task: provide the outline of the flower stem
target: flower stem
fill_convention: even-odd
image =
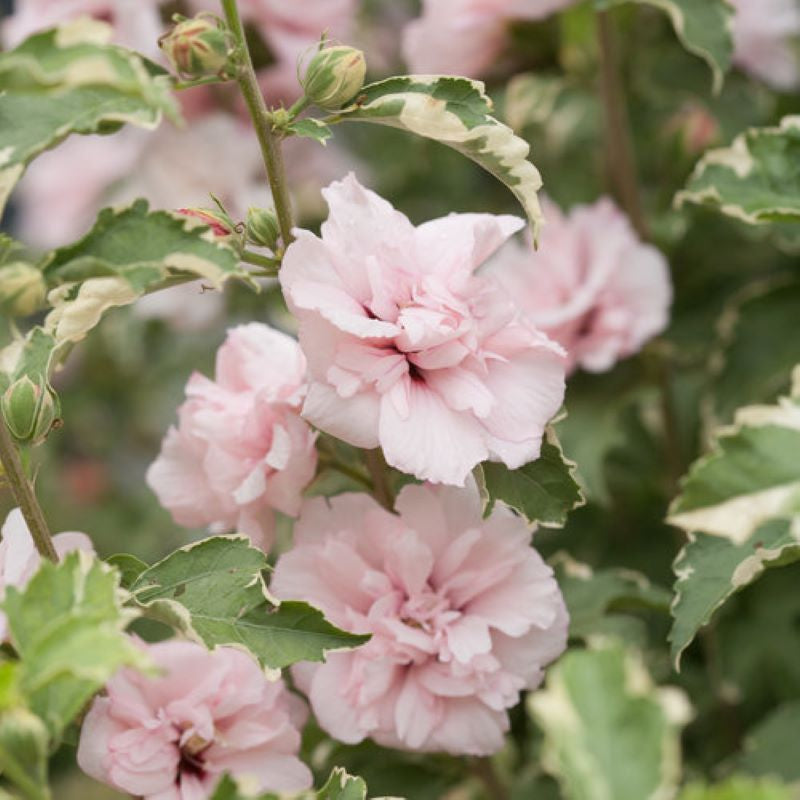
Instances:
[[[394,505],[394,497],[388,482],[387,467],[383,454],[380,448],[365,451],[365,461],[371,478],[374,497],[381,505],[391,511]]]
[[[303,94],[288,110],[289,116],[292,120],[309,106],[312,102]]]
[[[32,485],[25,473],[20,457],[19,449],[4,422],[0,419],[0,459],[9,485],[16,501],[27,524],[37,550],[44,557],[54,562],[58,560],[44,515],[38,502]]]
[[[292,214],[279,140],[273,131],[268,109],[258,84],[237,6],[236,0],[221,0],[228,27],[235,39],[240,58],[238,73],[236,79],[246,104],[258,138],[270,186],[284,248],[288,247],[293,239],[292,231]]]
[[[596,16],[600,66],[599,81],[605,121],[605,150],[608,172],[618,198],[636,230],[642,238],[648,238],[648,231],[642,208],[636,172],[636,165],[624,92],[619,69],[619,61],[613,24],[607,11],[598,11]]]
[[[253,265],[262,267],[267,270],[271,270],[276,276],[280,265],[280,259],[271,258],[251,251],[246,250],[241,253],[241,260],[246,263]]]
[[[479,758],[471,762],[471,771],[476,778],[478,778],[487,790],[488,796],[492,800],[507,800],[509,796],[508,790],[499,779],[494,768],[492,761],[487,758]]]
[[[180,91],[200,86],[224,83],[228,81],[228,78],[222,78],[216,75],[187,81],[175,81],[172,86],[173,90]]]

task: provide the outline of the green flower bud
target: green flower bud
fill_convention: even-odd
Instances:
[[[278,222],[275,214],[272,210],[255,207],[249,207],[246,221],[246,233],[248,242],[254,245],[266,247],[275,252],[280,232]]]
[[[10,316],[26,316],[35,312],[44,304],[46,293],[46,283],[40,270],[24,262],[12,262],[0,268],[0,308]]]
[[[36,444],[44,440],[58,418],[59,410],[57,398],[46,384],[39,385],[27,376],[22,376],[9,386],[0,400],[0,405],[7,427],[17,440]]]
[[[218,209],[198,207],[194,208],[182,208],[176,209],[176,213],[185,216],[197,219],[201,221],[210,227],[211,231],[216,238],[226,238],[232,236],[237,232],[235,224],[228,214]]]
[[[348,46],[333,46],[318,51],[312,59],[302,83],[306,97],[319,107],[330,110],[341,108],[347,101],[352,99],[363,86],[366,72],[366,64],[363,52]]]
[[[189,19],[177,15],[173,18],[178,22],[173,29],[159,39],[159,45],[178,74],[183,78],[192,79],[215,75],[225,75],[232,50],[230,34],[220,27],[213,15],[201,14],[196,17]]]

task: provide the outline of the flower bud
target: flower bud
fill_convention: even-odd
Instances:
[[[202,14],[190,19],[175,15],[176,23],[173,29],[159,39],[159,45],[178,74],[184,78],[200,78],[208,76],[225,74],[232,49],[229,33],[220,27],[212,15]]]
[[[275,214],[272,210],[255,207],[249,207],[246,222],[246,233],[248,242],[254,245],[266,247],[274,252],[280,234],[278,222]]]
[[[22,442],[38,443],[46,437],[58,417],[59,411],[57,398],[45,383],[38,384],[26,375],[19,378],[7,388],[0,401],[0,405],[6,425],[15,438]]]
[[[348,46],[333,46],[318,51],[312,59],[310,63],[303,81],[303,86],[306,97],[319,107],[331,110],[338,109],[354,97],[363,86],[366,72],[366,64],[364,55],[361,51]]]
[[[35,312],[44,304],[46,293],[46,283],[40,270],[29,264],[22,262],[12,262],[0,268],[0,308],[10,316],[26,316]]]
[[[198,207],[196,208],[181,208],[176,210],[177,214],[197,219],[209,226],[214,236],[218,238],[224,238],[229,237],[237,233],[236,226],[228,214],[223,211],[216,209]]]

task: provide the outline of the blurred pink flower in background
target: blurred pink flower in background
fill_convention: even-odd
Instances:
[[[668,265],[663,255],[654,247],[640,241],[626,216],[606,197],[591,205],[578,206],[565,216],[554,203],[545,201],[545,223],[538,251],[534,251],[530,243],[510,242],[487,267],[483,274],[496,280],[537,325],[566,349],[571,369],[579,367],[592,372],[607,371],[619,360],[638,351],[646,341],[664,330],[668,323],[672,292]]]
[[[788,90],[795,88],[800,84],[800,59],[798,52],[800,33],[800,6],[796,0],[730,0],[736,11],[733,24],[734,52],[734,62],[743,69],[777,89]]]
[[[333,738],[354,744],[369,736],[383,746],[424,751],[445,751],[455,754],[486,755],[501,749],[508,726],[507,709],[518,703],[520,691],[540,685],[544,667],[565,649],[569,617],[551,569],[529,545],[531,532],[524,521],[500,503],[486,520],[476,485],[471,481],[466,489],[416,485],[404,487],[395,503],[399,516],[382,509],[367,495],[351,494],[308,500],[295,527],[295,547],[277,561],[270,588],[277,597],[303,599],[320,608],[333,623],[348,631],[373,634],[368,644],[349,652],[330,653],[324,665],[302,663],[292,669],[297,684],[308,696],[318,722]]]
[[[251,323],[231,329],[217,355],[215,381],[195,372],[186,387],[187,401],[178,409],[179,426],[169,428],[159,456],[147,472],[147,482],[178,524],[189,526],[209,526],[214,533],[235,530],[246,534],[258,545],[268,549],[272,543],[274,526],[273,509],[295,517],[299,511],[302,492],[316,472],[315,435],[298,414],[305,392],[306,361],[295,339],[260,323]]]
[[[562,349],[519,315],[516,308],[493,283],[472,274],[524,222],[516,217],[484,214],[454,214],[416,227],[382,198],[361,186],[352,175],[322,191],[331,209],[320,238],[305,230],[296,230],[297,239],[287,249],[280,275],[285,298],[300,322],[299,338],[309,363],[311,382],[302,414],[316,426],[360,448],[382,447],[390,465],[426,480],[462,485],[471,468],[491,456],[514,468],[538,457],[544,426],[560,407],[564,390],[564,359]]]
[[[249,654],[226,646],[210,651],[198,644],[174,640],[146,646],[142,645],[162,674],[155,677],[130,669],[121,670],[106,686],[107,695],[96,697],[84,722],[78,749],[78,764],[88,775],[119,790],[149,800],[202,800],[209,797],[224,772],[252,782],[259,792],[298,792],[311,786],[311,771],[297,758],[301,739],[298,729],[304,723],[306,712],[301,700],[288,693],[282,681],[271,682]]]
[[[451,74],[479,77],[491,68],[507,43],[507,28],[513,20],[538,20],[572,5],[577,0],[423,0],[423,12],[421,17],[409,23],[403,34],[403,51],[410,70],[417,73]]]
[[[159,8],[164,0],[14,0],[14,12],[0,24],[0,37],[4,47],[13,47],[35,32],[55,26],[81,16],[89,16],[109,23],[113,30],[112,41],[143,53],[151,58],[159,58],[160,52],[157,41],[163,30]]]
[[[14,508],[9,513],[2,527],[2,541],[0,541],[0,599],[4,598],[6,586],[13,586],[19,589],[23,588],[38,569],[41,563],[41,557],[36,548],[27,525],[19,508]],[[63,558],[67,553],[78,550],[94,554],[92,542],[86,534],[75,532],[66,532],[53,535],[53,544],[59,558]],[[7,617],[0,610],[0,643],[8,638]]]

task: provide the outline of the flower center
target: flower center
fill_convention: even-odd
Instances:
[[[447,622],[450,616],[449,601],[427,587],[419,594],[409,598],[404,602],[399,611],[400,620],[406,625],[429,632],[433,632]]]

